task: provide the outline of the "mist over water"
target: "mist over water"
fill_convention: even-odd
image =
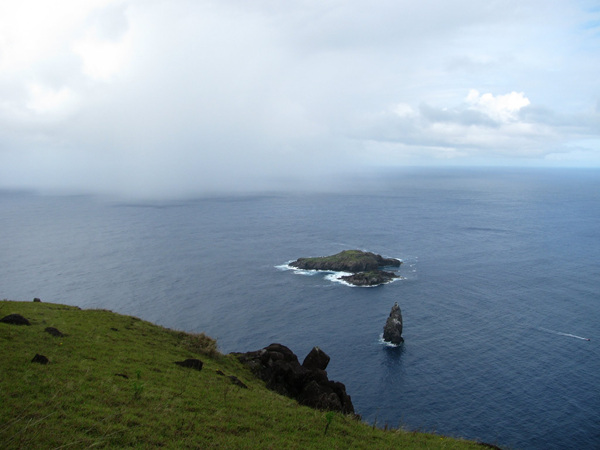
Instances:
[[[255,350],[276,341],[288,346],[302,359],[316,344],[331,356],[329,377],[344,382],[358,412],[367,421],[481,440],[512,448],[594,448],[599,446],[600,373],[599,324],[600,260],[600,173],[596,170],[471,170],[392,171],[354,184],[347,192],[275,193],[256,195],[227,195],[175,201],[135,202],[109,201],[87,196],[41,196],[29,193],[0,192],[0,215],[4,227],[0,239],[0,298],[68,303],[85,308],[105,308],[182,330],[203,331],[217,338],[222,352]],[[347,287],[318,272],[306,277],[279,267],[298,257],[332,254],[353,247],[404,260],[399,272],[404,279],[376,288]],[[383,345],[379,338],[391,307],[397,301],[403,311],[405,344],[395,348]]]

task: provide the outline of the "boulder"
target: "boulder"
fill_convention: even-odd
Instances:
[[[33,299],[33,302],[41,302],[41,299],[36,297],[36,298]]]
[[[384,329],[383,337],[384,341],[389,342],[393,344],[398,345],[404,341],[402,337],[403,324],[401,310],[397,302],[392,308],[389,316],[385,324]]]
[[[192,359],[187,359],[183,361],[178,361],[174,363],[178,365],[187,368],[191,368],[199,371],[202,370],[203,364],[202,360],[190,358]]]
[[[274,343],[260,350],[251,352],[234,354],[242,363],[249,367],[256,376],[266,382],[267,388],[286,396],[296,399],[300,403],[317,409],[337,411],[348,414],[354,414],[354,409],[350,396],[346,393],[345,386],[341,383],[329,380],[324,369],[329,361],[329,356],[315,346],[301,366],[296,355],[288,348],[280,344]]]
[[[58,328],[50,327],[46,327],[44,331],[50,334],[55,337],[62,337],[65,335],[57,329]]]
[[[232,384],[233,384],[245,389],[248,389],[248,386],[240,380],[240,379],[233,375],[226,376],[224,372],[220,370],[216,370],[216,373],[221,376],[228,377]]]
[[[248,389],[248,386],[236,377],[237,376],[231,375],[228,378],[230,379],[231,383],[245,389]]]
[[[49,363],[49,361],[47,357],[43,355],[37,354],[36,354],[31,361],[33,363],[37,363],[45,365]]]
[[[302,364],[302,366],[310,370],[318,369],[325,371],[330,359],[330,357],[318,347],[314,347],[305,358]]]
[[[32,324],[25,318],[22,315],[18,314],[10,314],[0,319],[0,322],[16,325],[26,325],[28,326]]]

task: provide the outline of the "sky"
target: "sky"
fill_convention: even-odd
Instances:
[[[419,2],[400,0],[217,0],[21,0],[0,2],[0,187],[109,193],[136,196],[173,196],[233,190],[254,190],[317,185],[338,175],[388,168],[420,166],[528,166],[600,167],[600,6],[596,0],[424,0]]]

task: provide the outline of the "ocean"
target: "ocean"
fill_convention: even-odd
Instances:
[[[215,196],[173,201],[135,202],[80,195],[45,195],[20,191],[0,191],[0,298],[29,301],[34,298],[88,308],[101,308],[138,317],[174,329],[206,333],[217,339],[221,352],[256,350],[277,341],[291,348],[301,359],[316,345],[332,357],[327,371],[330,378],[344,383],[358,413],[369,423],[475,439],[514,449],[565,449],[600,448],[600,169],[457,169],[389,170],[348,181],[341,190]],[[301,273],[284,269],[286,263],[299,257],[329,255],[345,249],[363,249],[402,260],[401,280],[374,288],[349,287],[322,273]],[[381,343],[383,325],[395,301],[402,307],[405,343],[395,348]]]

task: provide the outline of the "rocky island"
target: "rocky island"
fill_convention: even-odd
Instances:
[[[329,256],[305,258],[300,258],[288,264],[292,267],[305,270],[317,270],[339,272],[350,272],[350,275],[341,276],[341,279],[350,284],[357,286],[377,286],[391,281],[399,276],[392,272],[380,270],[385,267],[400,267],[401,261],[394,258],[385,258],[380,255],[370,252],[366,252],[359,250],[346,250],[337,254]]]
[[[384,341],[397,345],[401,344],[404,340],[402,337],[403,326],[403,322],[401,310],[397,302],[396,302],[392,308],[384,327],[383,337]]]

